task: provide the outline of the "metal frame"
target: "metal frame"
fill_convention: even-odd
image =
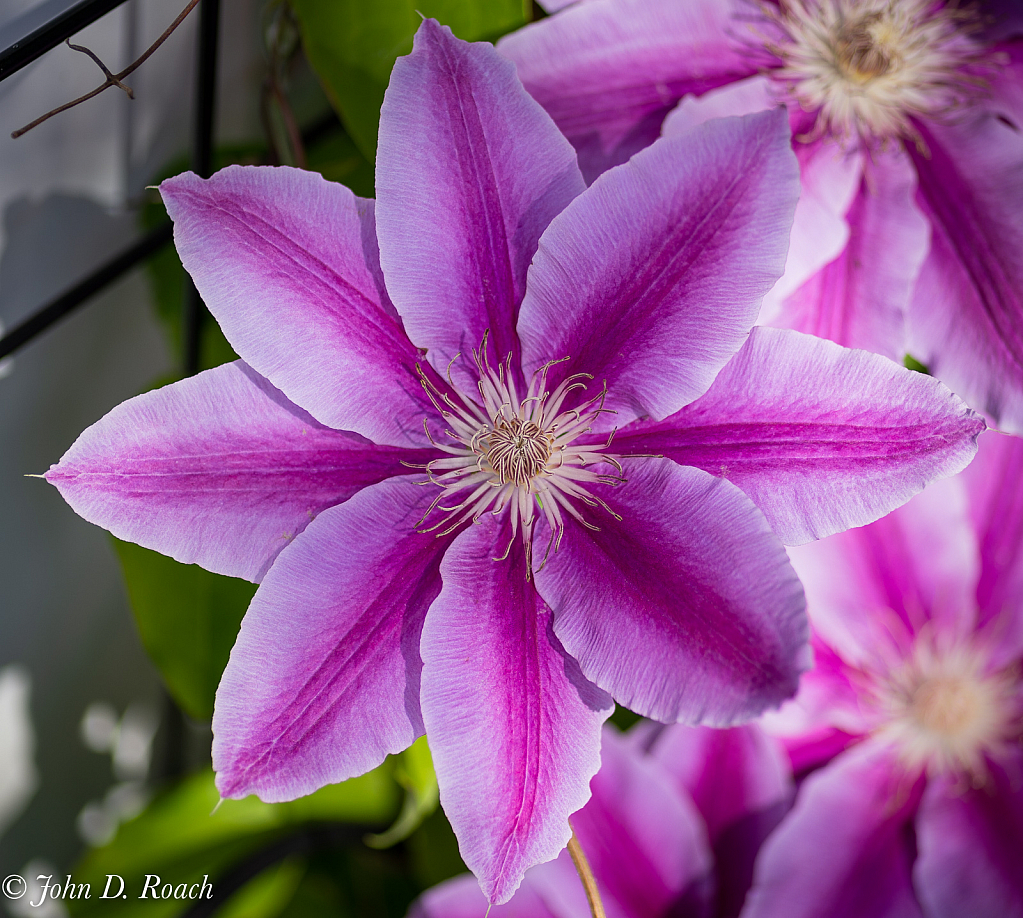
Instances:
[[[0,39],[11,42],[0,51],[0,80],[5,79],[127,0],[79,0],[69,6],[67,0],[48,0],[39,7],[20,17],[0,32]],[[13,352],[59,321],[171,240],[170,223],[149,232],[134,244],[42,307],[0,339],[0,359]],[[192,169],[204,178],[211,175],[220,0],[201,0],[199,7],[196,101],[193,125]],[[190,285],[184,308],[184,373],[191,375],[198,371],[199,341],[203,307],[194,286]],[[25,32],[12,38],[20,26]]]

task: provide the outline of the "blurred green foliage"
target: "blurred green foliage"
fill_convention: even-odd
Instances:
[[[365,828],[385,825],[397,812],[401,793],[393,774],[395,765],[391,761],[364,776],[324,788],[314,794],[289,803],[265,804],[254,797],[220,802],[211,771],[195,775],[157,798],[141,815],[123,825],[111,843],[90,852],[74,871],[75,883],[91,883],[91,899],[68,901],[74,915],[102,914],[126,918],[143,915],[155,918],[179,914],[190,906],[186,901],[139,899],[147,873],[173,885],[201,883],[207,875],[216,891],[223,872],[286,837],[328,823],[350,824],[354,840]],[[260,875],[261,889],[252,890],[250,897],[259,901],[259,912],[252,908],[243,914],[277,914],[290,901],[302,875],[301,861],[291,860],[295,866],[283,871],[276,869]],[[108,874],[124,877],[126,899],[100,899]]]
[[[455,35],[469,41],[494,39],[528,22],[532,12],[531,0],[352,0],[289,0],[299,21],[306,56],[320,77],[326,92],[365,159],[374,161],[379,113],[394,60],[411,52],[413,36],[423,17],[434,18],[451,28]]]

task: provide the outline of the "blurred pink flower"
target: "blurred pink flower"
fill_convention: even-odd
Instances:
[[[1023,17],[1011,3],[964,4],[926,0],[584,0],[499,41],[499,50],[515,62],[523,83],[576,146],[587,181],[664,135],[674,135],[712,118],[744,114],[781,104],[788,106],[803,185],[785,275],[765,300],[760,323],[794,328],[901,360],[907,350],[972,405],[1011,432],[1023,431]]]
[[[1023,440],[989,434],[981,438],[979,457],[961,476],[935,485],[881,521],[789,552],[807,590],[817,667],[804,676],[799,695],[766,723],[786,740],[796,769],[803,770],[835,758],[804,781],[794,809],[763,848],[746,918],[869,918],[920,914],[929,918],[1006,918],[1023,915],[1023,460]]]

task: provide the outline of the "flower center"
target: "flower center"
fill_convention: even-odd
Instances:
[[[510,421],[498,420],[486,441],[486,458],[494,472],[498,475],[502,484],[513,483],[520,486],[526,486],[544,471],[551,456],[554,444],[554,437],[546,433],[532,420],[525,421],[515,416]]]
[[[871,144],[902,138],[923,143],[912,125],[913,116],[936,117],[950,114],[981,89],[992,62],[983,58],[985,49],[969,37],[977,22],[976,15],[960,8],[927,0],[787,0],[778,10],[766,8],[777,39],[768,41],[768,48],[784,65],[770,72],[777,83],[783,85],[806,111],[818,113],[809,140],[828,133],[843,141],[857,138]]]
[[[512,537],[500,561],[507,556],[516,537],[521,537],[525,548],[528,578],[532,573],[532,532],[537,519],[546,519],[551,533],[540,568],[557,548],[564,530],[564,513],[591,529],[598,528],[583,517],[578,504],[600,507],[617,517],[606,503],[586,489],[593,483],[616,485],[624,481],[618,456],[607,453],[614,431],[601,447],[574,442],[590,431],[596,418],[609,410],[603,408],[606,388],[577,407],[565,410],[566,399],[574,391],[586,388],[587,374],[570,375],[551,391],[546,383],[550,368],[563,360],[550,361],[535,372],[524,394],[520,396],[511,368],[511,356],[495,369],[488,364],[485,337],[480,349],[472,352],[479,375],[478,398],[471,398],[459,391],[449,376],[450,392],[444,391],[420,368],[422,382],[446,427],[443,438],[433,436],[427,419],[423,421],[431,441],[445,456],[416,467],[426,470],[428,481],[442,490],[420,522],[422,527],[435,512],[442,518],[420,531],[447,535],[469,520],[478,521],[483,513],[508,514]]]
[[[886,713],[879,732],[895,740],[904,761],[913,768],[924,768],[930,773],[952,773],[969,775],[977,782],[985,775],[984,756],[997,753],[1022,732],[1019,673],[1012,670],[992,670],[987,652],[971,644],[960,644],[938,649],[925,635],[917,638],[912,655],[880,682],[878,694]]]

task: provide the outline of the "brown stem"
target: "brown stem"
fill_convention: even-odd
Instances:
[[[581,880],[590,908],[592,918],[607,918],[604,910],[595,878],[576,836],[574,830],[568,844],[568,850]]]
[[[142,55],[126,68],[117,74],[112,74],[102,63],[97,56],[87,49],[69,44],[69,47],[87,54],[99,65],[107,77],[103,84],[91,91],[50,111],[23,127],[13,132],[11,138],[17,138],[55,115],[60,113],[92,98],[111,86],[118,86],[126,91],[131,98],[133,92],[122,83],[123,79],[132,73],[153,54],[180,25],[191,11],[198,5],[199,0],[189,0],[185,8],[161,35]]]

